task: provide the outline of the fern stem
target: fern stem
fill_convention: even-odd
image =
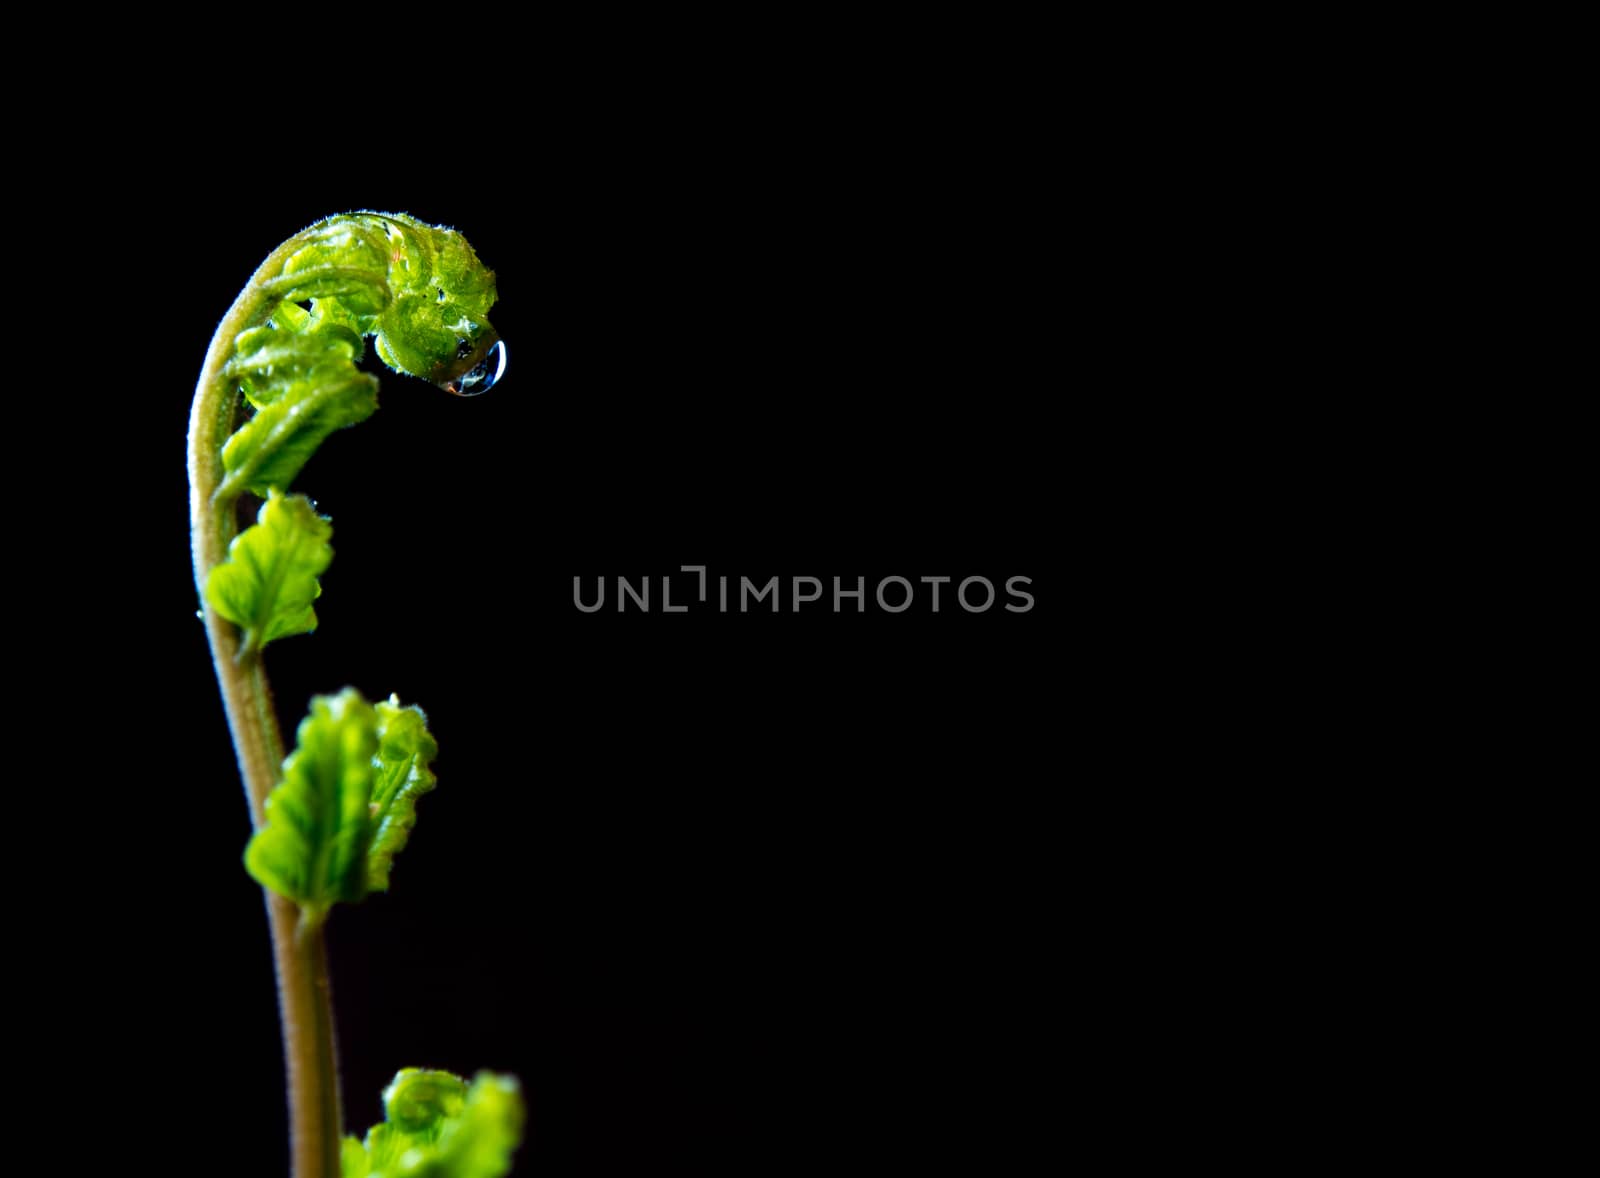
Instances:
[[[208,571],[223,559],[238,528],[235,497],[217,494],[222,481],[221,449],[234,426],[240,397],[222,373],[239,332],[259,322],[278,299],[267,285],[280,274],[284,260],[305,243],[303,233],[284,243],[262,263],[220,324],[211,341],[196,390],[188,434],[191,543],[195,576],[213,659],[254,827],[261,827],[266,796],[278,781],[284,752],[271,692],[258,650],[241,654],[235,628],[205,601],[204,586]],[[273,945],[286,1064],[291,1132],[292,1178],[339,1178],[341,1121],[333,1019],[324,940],[320,922],[301,927],[298,905],[264,890]]]

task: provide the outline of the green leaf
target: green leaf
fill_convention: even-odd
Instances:
[[[254,406],[260,408],[281,397],[294,381],[304,378],[317,368],[342,362],[353,366],[362,356],[364,343],[359,335],[347,328],[329,325],[316,332],[262,326],[246,330],[238,336],[233,357],[224,367],[223,375],[239,381],[241,389]]]
[[[501,1178],[510,1171],[511,1157],[521,1139],[524,1111],[518,1082],[512,1077],[480,1072],[470,1086],[450,1073],[404,1068],[384,1093],[386,1121],[370,1129],[363,1145],[348,1137],[344,1142],[343,1178]]]
[[[264,823],[251,839],[245,854],[246,869],[262,885],[298,903],[317,920],[334,901],[359,900],[366,892],[366,853],[370,836],[368,808],[373,783],[378,723],[374,709],[352,688],[336,696],[315,697],[297,733],[297,747],[284,761],[284,779],[267,798]]]
[[[519,1086],[515,1078],[480,1072],[473,1082],[460,1117],[446,1122],[438,1143],[436,1160],[424,1163],[412,1172],[417,1178],[498,1178],[510,1172],[512,1155],[520,1142],[525,1114]]]
[[[438,750],[420,707],[402,706],[395,695],[373,707],[349,687],[337,697],[316,697],[298,732],[296,750],[284,761],[284,779],[267,798],[265,823],[246,848],[246,867],[257,882],[319,914],[336,901],[358,901],[370,892],[387,890],[394,857],[403,848],[416,819],[415,800],[436,786],[430,765]]]
[[[402,707],[394,695],[376,705],[379,745],[375,763],[376,770],[370,807],[372,830],[367,869],[367,887],[373,891],[387,891],[394,856],[402,850],[416,821],[415,800],[435,787],[436,778],[430,767],[439,747],[427,727],[426,715],[418,706]]]
[[[400,1071],[383,1093],[386,1123],[426,1144],[436,1143],[448,1118],[460,1117],[469,1091],[466,1082],[452,1073],[427,1069],[407,1068]]]
[[[329,351],[326,361],[309,370],[304,378],[291,382],[227,440],[222,452],[224,476],[215,495],[223,502],[246,489],[263,496],[272,488],[287,488],[322,442],[335,430],[357,424],[377,410],[377,377],[358,371],[342,353]]]
[[[331,524],[302,496],[284,496],[273,491],[258,513],[258,522],[231,540],[227,559],[211,568],[206,580],[205,597],[216,611],[242,628],[241,651],[251,651],[279,638],[314,631],[318,623],[312,603],[321,593],[318,578],[332,561]]]
[[[368,1153],[360,1141],[353,1137],[345,1137],[341,1145],[341,1178],[370,1178],[371,1168]]]
[[[290,303],[313,299],[338,301],[354,314],[374,314],[391,300],[388,284],[389,252],[384,234],[358,215],[331,217],[302,233],[300,246],[285,260],[280,274],[263,282],[263,287]]]

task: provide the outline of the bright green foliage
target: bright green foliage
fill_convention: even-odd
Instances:
[[[304,378],[275,389],[272,400],[230,437],[222,452],[224,475],[217,494],[225,498],[245,489],[265,495],[270,487],[288,487],[303,466],[334,430],[363,422],[377,409],[377,377],[359,371],[346,359],[340,359],[341,347],[333,359],[310,370]]]
[[[316,630],[317,620],[312,603],[321,593],[318,578],[332,560],[331,525],[303,496],[283,496],[274,491],[260,509],[257,522],[231,540],[227,560],[212,567],[206,581],[206,598],[219,614],[242,627],[242,650],[254,650],[278,638]]]
[[[435,788],[436,778],[429,766],[439,750],[428,728],[425,714],[417,706],[401,707],[397,698],[376,705],[379,745],[375,764],[376,770],[370,806],[372,830],[367,869],[367,887],[373,891],[387,891],[393,858],[404,846],[416,820],[415,806],[417,798]]]
[[[368,808],[378,742],[376,713],[353,688],[334,696],[315,697],[297,732],[297,748],[284,761],[284,779],[267,798],[264,823],[247,846],[245,861],[248,872],[264,886],[299,903],[304,910],[319,917],[333,902],[359,900],[366,892],[365,856],[369,839]]]
[[[420,707],[402,707],[395,696],[373,708],[352,688],[335,697],[316,697],[297,734],[297,748],[284,762],[284,780],[268,797],[264,824],[247,846],[245,866],[257,881],[318,914],[337,901],[359,901],[371,891],[386,890],[394,856],[402,849],[415,822],[415,800],[436,786],[430,764],[438,750]]]
[[[342,1146],[343,1178],[498,1178],[509,1173],[512,1155],[520,1141],[525,1112],[516,1079],[480,1071],[469,1088],[462,1079],[445,1072],[403,1069],[384,1093],[386,1121],[369,1129],[364,1143],[347,1137]]]
[[[407,216],[373,218],[386,234],[391,260],[389,279],[394,298],[379,318],[376,344],[379,357],[396,370],[440,382],[474,366],[497,338],[486,317],[497,296],[494,274],[482,265],[463,236],[451,230],[428,226]]]
[[[431,1165],[426,1162],[414,1171],[417,1178],[499,1178],[510,1171],[512,1155],[520,1143],[525,1113],[518,1083],[514,1077],[479,1072],[468,1093],[464,1109],[458,1119],[446,1122],[437,1147],[437,1158]]]
[[[365,346],[358,335],[332,329],[316,335],[262,326],[246,330],[237,337],[234,357],[224,368],[224,376],[237,380],[241,389],[254,406],[260,408],[281,397],[293,381],[302,379],[319,366],[343,360],[352,364],[360,358]]]
[[[369,1155],[362,1142],[352,1137],[345,1137],[341,1144],[341,1178],[370,1178],[372,1171]]]
[[[265,498],[257,523],[233,539],[226,559],[206,570],[204,597],[219,614],[242,627],[238,661],[218,666],[234,726],[273,728],[270,699],[254,680],[252,706],[239,713],[236,690],[250,657],[274,639],[315,629],[319,578],[332,559],[330,523],[303,497],[283,493],[331,432],[362,421],[376,410],[377,379],[360,371],[367,336],[375,336],[378,355],[393,368],[432,381],[459,395],[475,395],[496,382],[505,357],[486,315],[496,298],[494,277],[459,234],[405,216],[362,212],[319,221],[272,253],[224,323],[236,331],[216,384],[213,351],[197,396],[190,450],[192,485],[214,487],[193,518],[197,557],[214,561],[214,546],[245,490]],[[431,764],[438,751],[423,712],[394,698],[372,707],[352,688],[314,700],[265,805],[264,820],[244,852],[247,870],[260,884],[299,904],[303,923],[294,936],[316,935],[330,905],[387,889],[394,860],[416,822],[416,800],[436,786]],[[521,1137],[525,1111],[516,1079],[482,1072],[470,1084],[448,1073],[406,1069],[385,1092],[385,1120],[360,1140],[341,1141],[342,1178],[503,1178]],[[290,1098],[298,1109],[335,1076],[307,1076]],[[332,1034],[311,1021],[285,1030],[291,1038]],[[245,773],[254,791],[262,769],[253,755]],[[234,426],[241,411],[247,414],[216,455],[210,447]]]
[[[260,323],[240,333],[223,375],[233,380],[257,412],[229,438],[222,452],[224,475],[216,495],[224,501],[247,489],[262,496],[272,487],[285,490],[331,432],[360,422],[376,410],[377,378],[358,370],[366,335],[376,335],[378,356],[394,369],[444,384],[477,366],[498,339],[486,316],[496,297],[495,279],[460,234],[398,214],[357,213],[330,218],[302,232],[276,275],[261,279],[261,287],[273,297]]]
[[[468,1088],[465,1081],[449,1072],[407,1068],[400,1071],[383,1093],[386,1123],[431,1145],[437,1141],[446,1119],[459,1117],[465,1104]]]

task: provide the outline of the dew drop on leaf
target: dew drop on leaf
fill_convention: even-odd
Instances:
[[[461,396],[474,396],[486,392],[503,378],[507,365],[507,351],[504,341],[497,341],[481,362],[463,375],[442,382],[438,385],[447,392]]]

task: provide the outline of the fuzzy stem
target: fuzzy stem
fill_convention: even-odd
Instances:
[[[299,234],[279,247],[263,262],[222,321],[212,339],[195,393],[188,437],[191,540],[195,577],[215,668],[247,796],[253,827],[260,828],[267,794],[278,783],[284,752],[269,684],[258,651],[240,652],[236,629],[206,602],[204,588],[208,571],[222,560],[238,528],[235,497],[218,495],[222,479],[221,449],[234,426],[239,397],[222,373],[239,332],[262,321],[279,299],[267,285],[280,274],[284,261],[305,242]],[[264,890],[274,951],[287,1074],[292,1148],[292,1178],[339,1178],[341,1121],[331,999],[321,921],[301,924],[299,907],[291,901]]]

